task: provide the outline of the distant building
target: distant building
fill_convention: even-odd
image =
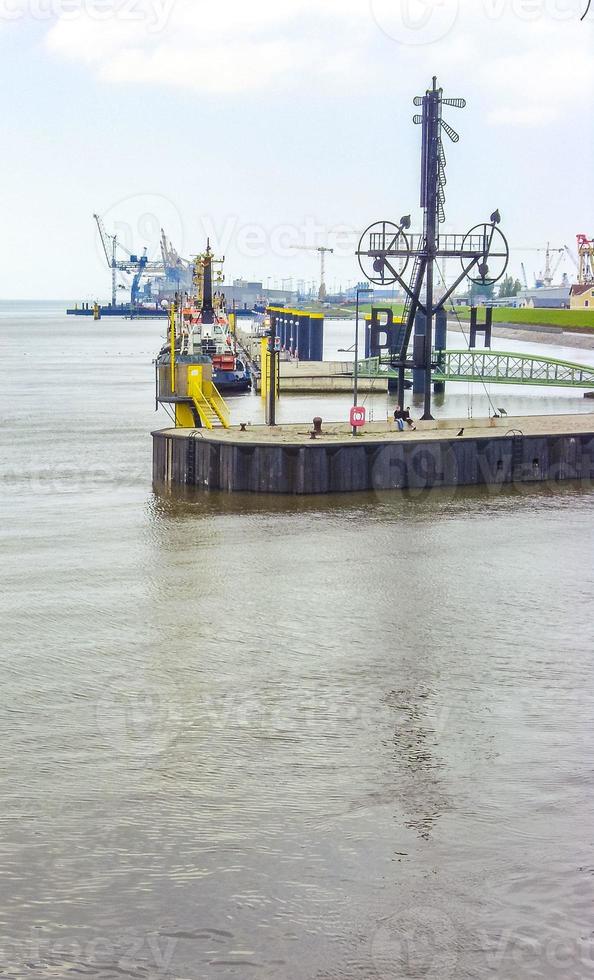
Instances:
[[[583,309],[590,308],[594,309],[594,282],[586,285],[582,285],[576,284],[571,287],[570,305],[571,309]]]
[[[496,297],[475,296],[474,303],[478,306],[492,306],[498,308],[502,307],[516,309],[526,308],[535,309],[568,309],[570,305],[570,286],[544,287],[521,290],[516,296]],[[454,303],[458,306],[469,305],[468,296],[455,296]]]
[[[486,300],[486,305],[497,307],[514,308],[512,309],[518,308],[522,305],[524,305],[519,295],[516,296],[494,297],[487,301]]]
[[[517,301],[515,305],[519,308],[550,309],[568,309],[570,305],[570,293],[571,287],[567,285],[543,287],[522,290],[514,299]]]
[[[230,312],[234,307],[239,310],[246,309],[252,309],[257,305],[271,304],[293,306],[297,300],[297,292],[290,290],[265,289],[262,282],[253,282],[237,279],[232,284],[226,283],[215,283],[215,289],[225,294],[227,308]]]
[[[404,301],[405,295],[401,289],[397,288],[380,288],[372,286],[373,292],[368,294],[360,293],[359,298],[361,303],[367,303],[372,302],[375,306],[379,302],[383,302],[390,303]],[[356,302],[357,286],[344,290],[344,299],[349,301]],[[359,289],[370,287],[369,283],[359,284]]]

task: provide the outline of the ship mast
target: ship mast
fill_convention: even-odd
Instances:
[[[213,324],[215,319],[215,313],[213,303],[213,290],[212,275],[213,255],[208,239],[206,251],[202,257],[202,292],[201,315],[201,322],[204,324]]]

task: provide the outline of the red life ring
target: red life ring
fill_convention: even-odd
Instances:
[[[361,406],[359,407],[352,407],[350,414],[350,425],[355,428],[360,428],[364,426],[366,422],[366,408]]]

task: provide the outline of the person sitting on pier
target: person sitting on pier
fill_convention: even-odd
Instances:
[[[414,431],[416,431],[416,427],[410,415],[410,407],[407,407],[405,411],[405,420],[408,426]]]
[[[404,431],[404,422],[412,431],[416,431],[416,427],[410,416],[410,410],[408,407],[404,410],[396,409],[394,413],[394,419],[397,423],[400,431]]]

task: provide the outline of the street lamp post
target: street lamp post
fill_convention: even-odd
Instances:
[[[359,295],[373,293],[372,287],[356,287],[356,314],[355,337],[355,355],[354,378],[353,404],[354,408],[358,408],[358,392],[359,370],[358,362],[359,346]],[[352,432],[353,436],[357,436],[357,427],[353,425]]]

